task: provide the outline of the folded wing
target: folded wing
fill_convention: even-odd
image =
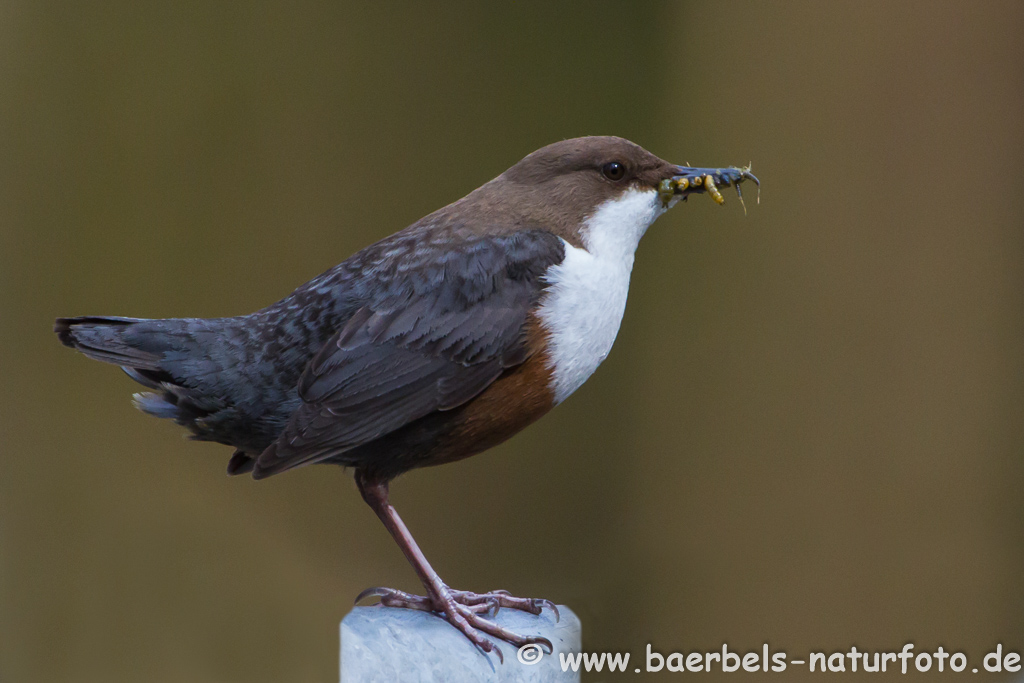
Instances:
[[[453,245],[435,243],[416,249],[394,249],[392,259],[363,269],[375,279],[367,287],[366,301],[309,363],[299,382],[300,405],[277,440],[258,459],[253,476],[262,478],[294,467],[323,460],[379,438],[433,412],[453,409],[476,397],[507,369],[525,361],[529,353],[525,337],[526,320],[543,292],[545,271],[565,256],[562,240],[545,231],[526,231],[504,236],[479,237]]]

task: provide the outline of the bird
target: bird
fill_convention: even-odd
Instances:
[[[378,586],[362,592],[355,602],[375,596],[382,605],[430,611],[444,618],[484,653],[497,651],[494,638],[519,647],[533,644],[552,649],[547,638],[514,633],[498,625],[491,615],[502,607],[538,614],[557,607],[549,600],[516,597],[502,590],[479,593],[450,589],[433,569],[389,499],[389,482],[410,470],[457,461],[485,451],[524,429],[578,390],[610,353],[624,313],[635,252],[644,233],[657,218],[690,194],[708,193],[721,204],[720,188],[748,180],[760,184],[748,167],[701,168],[671,164],[625,138],[592,136],[559,141],[535,151],[466,196],[367,247],[262,310],[238,317],[165,319],[90,316],[57,318],[53,329],[61,342],[91,358],[115,365],[148,390],[134,395],[135,406],[149,415],[173,420],[189,430],[191,438],[234,447],[226,469],[229,475],[250,474],[257,481],[310,463],[350,467],[360,494],[399,545],[424,587],[424,596]]]

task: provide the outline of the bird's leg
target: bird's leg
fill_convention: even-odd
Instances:
[[[356,473],[356,482],[362,496],[382,521],[405,555],[426,589],[427,596],[420,596],[389,588],[369,588],[357,596],[356,603],[368,596],[378,596],[383,606],[410,608],[439,613],[475,645],[485,652],[495,652],[502,659],[501,651],[484,634],[506,641],[517,647],[533,643],[544,645],[552,652],[552,642],[539,636],[521,636],[505,629],[488,619],[483,618],[481,614],[504,607],[540,614],[544,606],[548,606],[558,613],[551,601],[513,597],[504,590],[481,594],[450,589],[431,567],[406,526],[388,500],[388,483],[367,478],[360,472]]]

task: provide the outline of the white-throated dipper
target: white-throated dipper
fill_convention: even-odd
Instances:
[[[328,463],[353,468],[357,487],[404,552],[425,587],[426,597],[385,588],[370,588],[358,597],[379,596],[383,604],[438,612],[486,653],[495,649],[488,635],[519,646],[548,640],[511,633],[485,617],[502,606],[538,614],[550,601],[514,597],[503,591],[479,594],[449,589],[437,576],[388,499],[388,481],[409,469],[455,461],[482,452],[517,433],[577,390],[609,354],[624,312],[635,249],[648,227],[667,209],[693,192],[708,192],[721,204],[719,187],[754,180],[748,168],[695,168],[670,164],[633,143],[617,137],[585,137],[554,143],[533,153],[475,191],[356,254],[269,307],[245,316],[215,319],[59,318],[54,327],[61,341],[92,358],[121,366],[130,377],[153,391],[135,395],[137,408],[188,427],[193,438],[234,446],[227,472],[261,479],[305,464]]]

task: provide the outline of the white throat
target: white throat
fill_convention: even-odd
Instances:
[[[537,313],[550,335],[548,349],[552,374],[551,386],[556,404],[560,403],[584,383],[610,352],[624,313],[635,250],[648,227],[666,210],[656,191],[630,189],[617,198],[601,204],[585,224],[581,236],[585,248],[581,249],[565,243],[565,259],[544,274],[549,287]]]

